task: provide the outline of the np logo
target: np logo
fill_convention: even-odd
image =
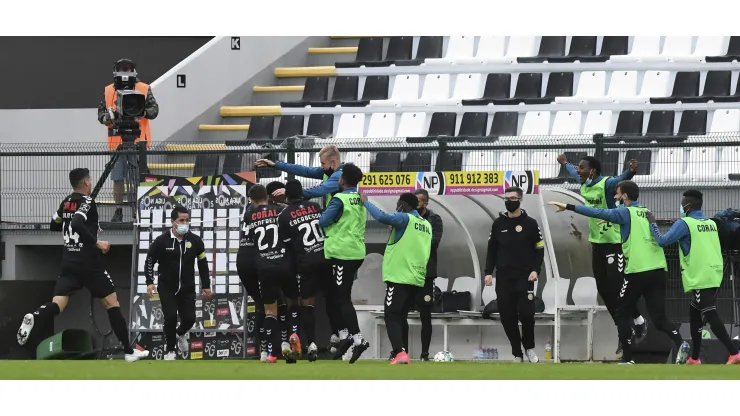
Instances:
[[[427,190],[430,195],[443,195],[445,188],[444,173],[440,172],[418,172],[416,179],[416,189],[423,189]]]
[[[514,187],[518,187],[522,189],[525,194],[530,194],[534,192],[534,175],[532,171],[506,171],[504,178],[504,188]]]

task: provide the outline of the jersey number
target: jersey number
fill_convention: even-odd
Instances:
[[[63,236],[65,244],[69,244],[70,240],[74,240],[74,244],[78,244],[79,240],[79,234],[78,234],[72,230],[72,225],[70,221],[66,226],[63,226]]]
[[[309,247],[314,245],[318,242],[322,242],[326,239],[322,229],[319,225],[319,220],[314,220],[309,223],[304,223],[299,225],[298,229],[304,233],[303,238],[303,243],[305,247]]]
[[[276,247],[278,243],[278,228],[276,224],[270,224],[263,227],[255,228],[254,231],[258,235],[258,239],[257,244],[259,250],[263,250]],[[271,245],[262,243],[268,231],[272,231],[272,240],[273,240]]]

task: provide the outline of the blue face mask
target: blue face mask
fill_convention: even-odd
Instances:
[[[682,218],[687,216],[687,211],[686,213],[685,208],[682,204],[680,207],[680,211],[681,215]]]
[[[177,233],[180,235],[185,235],[189,230],[189,224],[178,224],[177,227]]]
[[[585,182],[585,185],[589,186],[593,184],[594,183],[592,177],[590,177],[594,174],[593,171],[591,171]]]
[[[615,206],[618,208],[623,206],[624,204],[622,199],[618,199],[617,201],[616,199]]]

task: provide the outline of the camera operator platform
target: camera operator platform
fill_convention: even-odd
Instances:
[[[108,149],[124,151],[114,153],[93,192],[95,198],[109,174],[114,183],[114,198],[116,209],[111,222],[123,222],[123,206],[130,205],[134,211],[136,192],[138,181],[138,156],[134,151],[136,142],[146,141],[147,148],[151,147],[151,136],[150,121],[158,116],[159,108],[149,85],[138,80],[135,63],[129,59],[122,59],[113,64],[113,83],[105,87],[104,99],[98,104],[98,121],[108,128]],[[126,187],[128,199],[124,205],[124,191]]]

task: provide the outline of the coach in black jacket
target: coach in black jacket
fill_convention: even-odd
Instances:
[[[164,320],[164,331],[166,342],[166,351],[165,360],[175,360],[175,341],[182,352],[188,352],[188,332],[195,323],[195,300],[196,296],[194,271],[197,260],[203,297],[211,297],[209,268],[202,239],[189,231],[189,211],[181,206],[175,206],[171,214],[172,228],[156,238],[149,248],[146,260],[145,272],[148,296],[152,297],[155,291],[154,279],[154,265],[158,263],[158,282],[156,290],[159,294]],[[180,317],[180,326],[176,329],[178,313]]]
[[[427,191],[423,189],[419,189],[415,191],[419,204],[417,210],[421,216],[429,222],[432,228],[431,254],[427,264],[427,268],[425,284],[423,290],[419,292],[419,298],[417,301],[419,308],[421,324],[421,333],[422,347],[421,360],[425,361],[429,361],[429,348],[432,334],[431,311],[433,303],[434,283],[437,276],[437,253],[443,232],[443,223],[441,217],[427,208],[429,201],[429,195]],[[408,352],[408,343],[405,339],[405,346]],[[408,330],[403,332],[408,335]]]
[[[496,287],[497,303],[502,325],[511,344],[515,362],[523,362],[522,344],[529,362],[539,362],[535,353],[534,322],[535,307],[534,300],[534,284],[540,272],[544,257],[544,242],[537,221],[520,208],[523,192],[519,187],[512,187],[505,190],[505,200],[506,212],[502,212],[493,222],[489,238],[485,274],[485,284],[489,286],[493,283],[493,271],[496,267]],[[521,322],[522,329],[520,334],[517,321]]]

